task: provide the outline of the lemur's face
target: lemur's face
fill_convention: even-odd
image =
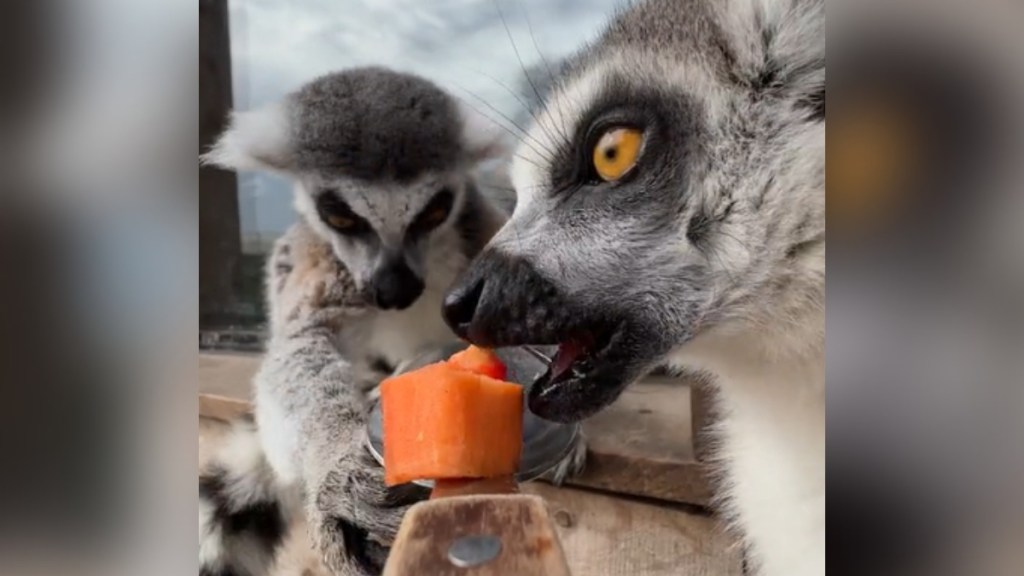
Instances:
[[[404,309],[414,303],[429,283],[429,247],[439,234],[453,225],[461,210],[476,164],[504,155],[500,129],[423,78],[375,67],[344,70],[314,79],[276,104],[233,115],[231,124],[204,160],[227,168],[265,170],[280,173],[296,182],[296,209],[341,260],[368,301],[383,309]],[[464,262],[460,246],[446,244],[447,253],[433,261]]]
[[[424,290],[427,273],[427,254],[433,237],[451,227],[463,199],[464,183],[457,175],[440,175],[428,174],[404,183],[371,182],[342,177],[330,178],[311,176],[304,178],[297,202],[298,208],[316,232],[329,241],[336,256],[343,262],[367,301],[383,309],[405,309],[415,302]]]
[[[484,346],[532,344],[560,345],[551,369],[530,390],[529,407],[542,417],[566,422],[586,417],[612,402],[625,387],[676,350],[698,337],[757,329],[759,322],[785,322],[804,307],[822,305],[824,265],[824,22],[815,14],[807,38],[788,38],[783,22],[750,16],[749,29],[717,18],[704,3],[645,2],[619,18],[596,46],[575,59],[519,149],[512,173],[518,199],[514,214],[446,299],[445,318],[461,336]],[[786,40],[789,60],[778,59],[773,42]],[[780,27],[757,31],[759,25]]]

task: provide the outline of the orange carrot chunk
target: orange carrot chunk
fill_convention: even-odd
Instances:
[[[384,438],[385,483],[389,486],[422,479],[485,478],[514,474],[518,468],[522,443],[522,388],[518,385],[458,369],[445,362],[441,362],[385,380],[381,386]]]
[[[505,380],[507,376],[507,368],[493,351],[475,346],[471,346],[453,355],[448,360],[449,364],[462,370],[484,375],[500,380]]]

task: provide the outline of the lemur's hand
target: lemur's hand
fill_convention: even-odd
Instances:
[[[410,505],[429,496],[428,489],[411,484],[402,485],[389,489],[384,486],[382,469],[370,455],[361,442],[354,441],[347,454],[340,457],[315,484],[309,487],[308,517],[312,537],[323,557],[325,564],[337,575],[375,575],[382,571],[390,546],[405,512]]]
[[[345,317],[361,313],[365,306],[349,273],[334,255],[328,243],[317,237],[305,227],[299,226],[289,231],[288,235],[277,243],[270,257],[268,289],[270,293],[272,332],[286,334],[313,328],[324,328],[337,331]]]

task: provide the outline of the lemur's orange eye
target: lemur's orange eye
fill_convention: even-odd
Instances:
[[[634,128],[621,126],[608,129],[598,141],[593,150],[593,165],[599,177],[603,180],[609,182],[617,181],[627,174],[637,163],[644,138],[643,131]]]
[[[424,215],[424,221],[428,226],[433,227],[439,226],[441,224],[448,218],[448,209],[444,207],[439,207],[432,209],[425,214]]]
[[[369,232],[372,230],[368,222],[353,211],[349,205],[332,192],[326,191],[316,197],[316,208],[320,219],[336,232],[347,235],[357,235]]]
[[[354,218],[341,214],[329,214],[326,218],[328,224],[333,228],[339,231],[345,231],[353,229],[357,226],[358,222]]]

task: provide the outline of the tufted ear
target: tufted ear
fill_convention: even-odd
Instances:
[[[276,172],[288,172],[291,165],[292,153],[290,134],[290,121],[287,104],[283,102],[253,110],[232,113],[228,126],[208,152],[199,157],[204,165],[214,165],[224,168],[238,170],[264,170]]]
[[[458,100],[458,107],[459,115],[462,121],[462,135],[464,144],[472,163],[476,164],[503,157],[511,151],[505,128],[495,122],[463,101]]]

